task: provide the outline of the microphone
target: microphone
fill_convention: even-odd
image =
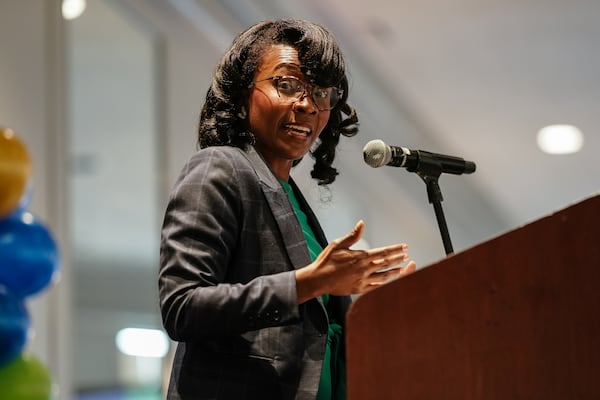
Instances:
[[[404,167],[410,172],[420,172],[423,167],[434,165],[439,168],[441,168],[441,172],[454,174],[456,175],[473,173],[477,168],[474,162],[464,160],[463,158],[433,153],[421,150],[411,150],[407,148],[387,145],[381,140],[372,140],[367,143],[363,149],[363,154],[364,160],[370,167],[377,168],[386,165],[396,167]]]

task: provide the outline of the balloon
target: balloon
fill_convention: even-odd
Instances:
[[[11,400],[47,400],[51,398],[52,384],[51,376],[47,368],[41,361],[31,354],[22,353],[11,362],[3,367],[0,367],[0,394],[2,399]]]
[[[21,198],[18,204],[13,209],[5,218],[20,218],[21,214],[26,213],[31,203],[32,198],[33,186],[31,180],[26,186],[24,193]]]
[[[0,220],[0,287],[4,286],[8,291],[19,298],[23,298],[37,293],[47,286],[55,277],[60,265],[60,256],[54,240],[48,229],[31,214],[26,212],[19,215]]]
[[[27,341],[27,335],[30,325],[30,318],[23,301],[12,296],[8,292],[4,291],[0,293],[0,370],[4,364],[11,361],[21,353]]]
[[[28,181],[31,175],[32,170],[30,157],[25,146],[18,138],[12,130],[4,128],[0,128],[0,218],[7,215],[18,205],[21,200]]]

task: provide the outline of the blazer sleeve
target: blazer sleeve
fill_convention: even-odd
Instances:
[[[300,319],[298,306],[294,271],[282,268],[281,272],[266,275],[250,272],[252,279],[247,282],[228,282],[229,269],[252,269],[257,260],[239,260],[235,253],[239,250],[244,221],[244,202],[263,202],[257,181],[255,193],[243,193],[241,188],[247,188],[249,179],[256,179],[250,167],[240,168],[241,154],[236,162],[234,153],[216,149],[206,149],[196,153],[186,165],[171,194],[165,214],[161,236],[159,283],[159,295],[161,314],[165,329],[172,339],[179,341],[195,340],[203,336],[216,336],[224,334],[238,334],[257,329],[294,323]]]

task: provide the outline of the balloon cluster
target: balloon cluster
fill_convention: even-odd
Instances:
[[[27,211],[31,198],[31,180],[32,170],[30,157],[25,146],[12,130],[0,127],[0,398],[8,400],[48,400],[51,395],[51,377],[45,365],[33,355],[26,352],[24,348],[32,332],[30,317],[25,302],[27,298],[40,292],[56,279],[60,265],[60,256],[55,242],[50,232],[40,220]]]

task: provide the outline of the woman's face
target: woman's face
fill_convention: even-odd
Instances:
[[[330,111],[320,111],[313,102],[310,93],[306,93],[301,99],[293,102],[284,96],[278,94],[275,80],[264,80],[276,76],[291,76],[299,78],[303,83],[308,83],[308,79],[301,71],[297,50],[293,47],[286,45],[274,45],[266,50],[254,76],[254,84],[250,90],[248,105],[248,119],[249,129],[255,137],[256,141],[255,147],[274,171],[278,178],[287,180],[294,160],[302,158],[308,151],[327,123],[330,115]]]

